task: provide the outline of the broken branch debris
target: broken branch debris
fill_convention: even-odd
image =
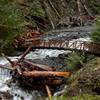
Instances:
[[[27,76],[34,77],[32,78],[36,77],[34,78],[39,77],[68,77],[72,74],[69,72],[61,72],[47,71],[25,71],[21,74],[25,76]]]
[[[24,86],[25,88],[27,87],[31,87],[32,90],[32,88],[34,89],[41,88],[39,89],[45,88],[43,89],[47,91],[44,92],[48,92],[47,93],[50,98],[52,95],[50,88],[51,90],[51,86],[57,86],[62,84],[63,83],[63,79],[66,78],[70,77],[71,73],[69,72],[60,72],[55,70],[55,67],[50,66],[41,64],[33,63],[31,60],[25,59],[25,56],[29,53],[32,46],[32,45],[20,56],[22,57],[17,60],[19,61],[11,61],[7,56],[3,54],[4,57],[8,60],[11,65],[11,67],[7,68],[9,67],[3,67],[3,65],[0,65],[0,68],[4,68],[10,70],[11,70],[12,79],[18,81],[16,82],[20,85],[18,86]]]
[[[53,69],[54,68],[46,65],[40,64],[38,64],[34,63],[27,60],[25,60],[23,61],[31,65],[39,68],[47,71],[52,71]]]

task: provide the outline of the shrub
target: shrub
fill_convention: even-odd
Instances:
[[[98,42],[99,44],[100,40],[100,19],[97,19],[96,26],[96,27],[95,31],[91,34],[91,38],[94,42]]]
[[[66,65],[68,69],[69,70],[74,71],[72,70],[76,70],[80,68],[81,68],[86,60],[87,59],[85,54],[80,52],[81,53],[76,52],[74,53],[69,54],[68,58],[65,60]]]

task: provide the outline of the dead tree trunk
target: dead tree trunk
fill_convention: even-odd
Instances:
[[[37,77],[44,77],[42,78],[49,77],[68,77],[72,74],[69,72],[61,72],[47,71],[24,71],[22,74],[22,75],[36,78]]]

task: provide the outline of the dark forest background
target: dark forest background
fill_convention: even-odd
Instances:
[[[26,30],[31,29],[35,29],[39,30],[48,31],[48,30],[57,28],[60,24],[62,25],[66,25],[66,27],[69,23],[69,18],[73,16],[74,16],[78,17],[86,15],[95,16],[100,14],[100,0],[0,0],[0,51],[4,50],[8,51],[8,47],[10,47],[12,42],[14,38],[20,34],[24,33]]]

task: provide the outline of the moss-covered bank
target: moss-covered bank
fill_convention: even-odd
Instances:
[[[66,91],[65,96],[70,96],[68,97],[76,96],[84,94],[96,95],[100,95],[100,57],[96,57],[96,58],[90,61],[82,68],[73,75],[71,77],[68,82],[68,87]]]

